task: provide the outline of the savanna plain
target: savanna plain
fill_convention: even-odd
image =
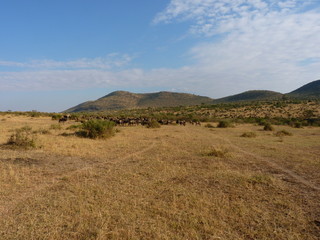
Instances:
[[[252,123],[234,123],[232,127],[224,128],[217,128],[217,122],[204,123],[200,125],[164,125],[159,128],[148,128],[141,126],[116,127],[116,132],[114,136],[102,139],[90,139],[77,136],[71,126],[77,124],[73,120],[61,123],[44,116],[34,117],[7,113],[0,116],[0,239],[201,239],[320,239],[320,127],[306,126],[299,128],[275,124],[273,131],[264,131],[262,126]],[[25,126],[32,130],[36,147],[28,149],[11,146],[7,144],[14,131]]]

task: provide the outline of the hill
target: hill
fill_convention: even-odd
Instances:
[[[250,90],[252,91],[247,91],[242,93],[226,97],[214,100],[214,103],[224,103],[233,102],[257,101],[270,100],[274,100],[281,99],[283,95],[284,94],[282,94],[278,92],[263,90]]]
[[[65,111],[66,112],[98,111],[141,108],[154,107],[165,107],[184,106],[199,105],[203,103],[212,103],[214,99],[207,97],[184,93],[168,92],[146,93],[145,94],[126,92],[128,91],[115,91],[95,101],[90,101],[82,103]]]
[[[301,99],[316,99],[314,98],[320,99],[320,80],[316,80],[316,81],[311,82],[291,92],[287,94],[286,95],[290,97]]]

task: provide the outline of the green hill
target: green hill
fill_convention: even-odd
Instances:
[[[247,91],[242,93],[226,97],[214,100],[214,103],[219,103],[238,102],[257,101],[274,100],[281,99],[283,96],[284,95],[278,92],[263,90],[250,90],[252,91]]]
[[[316,81],[311,82],[291,92],[287,94],[286,95],[293,98],[304,99],[320,99],[320,80],[316,80]]]
[[[165,107],[184,106],[199,105],[203,103],[212,103],[214,100],[208,97],[199,96],[191,94],[184,93],[166,92],[148,93],[142,94],[123,91],[117,91],[109,94],[95,101],[90,101],[82,103],[65,111],[66,112],[100,111],[139,108],[156,107]]]

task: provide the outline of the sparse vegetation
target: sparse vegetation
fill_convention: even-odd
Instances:
[[[59,124],[52,124],[50,127],[50,129],[55,130],[61,130],[62,128],[63,127]]]
[[[202,154],[204,156],[212,156],[222,158],[226,157],[226,156],[228,152],[228,150],[223,146],[211,146],[210,148],[203,151]]]
[[[51,133],[49,129],[41,128],[32,132],[35,134],[50,134]]]
[[[14,132],[9,138],[7,142],[7,145],[24,148],[35,148],[36,146],[35,140],[36,138],[32,131],[32,128],[28,126],[26,126],[15,130]]]
[[[189,107],[139,109],[78,115],[63,124],[52,126],[51,114],[44,114],[37,119],[23,113],[0,113],[6,120],[0,122],[0,135],[0,233],[1,239],[149,239],[227,239],[319,239],[319,172],[320,128],[317,128],[320,106],[302,102],[281,104],[281,117],[277,118],[277,104],[272,102],[255,104],[204,105]],[[146,119],[165,120],[186,120],[186,126],[169,124],[159,130],[153,131],[140,126],[125,124],[116,126],[121,131],[108,141],[75,137],[74,131],[79,131],[80,121],[106,116],[114,118],[126,117],[131,119],[142,116]],[[27,152],[24,148],[6,147],[8,138],[24,125],[29,125],[31,136],[36,136],[36,147],[41,142],[41,149]],[[189,123],[188,119],[198,119],[209,124],[229,119],[238,124],[233,128],[209,129]],[[262,120],[293,134],[290,138],[280,136],[281,145],[275,135],[259,131],[262,127],[256,124]],[[299,116],[299,111],[313,107],[314,118],[308,119]],[[238,137],[242,134],[252,133],[256,133],[260,137],[248,139]],[[307,127],[297,129],[289,127],[297,120]],[[48,128],[52,134],[40,134]],[[265,111],[271,115],[265,116]]]

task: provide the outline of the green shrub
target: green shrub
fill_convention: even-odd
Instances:
[[[274,129],[274,127],[269,123],[265,123],[263,130],[266,131],[273,131]]]
[[[32,131],[32,128],[27,126],[26,126],[19,129],[16,129],[12,135],[9,138],[7,142],[8,145],[25,148],[34,148],[36,147],[35,140],[35,136]]]
[[[53,114],[51,118],[53,119],[51,120],[59,120],[62,116],[62,114]]]
[[[257,136],[256,133],[252,132],[246,132],[242,134],[241,137],[253,138]]]
[[[89,121],[82,123],[81,128],[82,130],[78,132],[77,131],[77,135],[88,138],[96,139],[97,138],[105,138],[110,137],[114,135],[114,127],[115,123],[113,121],[95,120],[89,120]]]
[[[267,121],[264,119],[257,119],[257,122],[259,126],[263,126],[267,124]]]
[[[155,120],[153,120],[149,122],[146,127],[149,128],[159,128],[162,126]]]
[[[210,128],[215,128],[212,124],[208,123],[203,127]]]

